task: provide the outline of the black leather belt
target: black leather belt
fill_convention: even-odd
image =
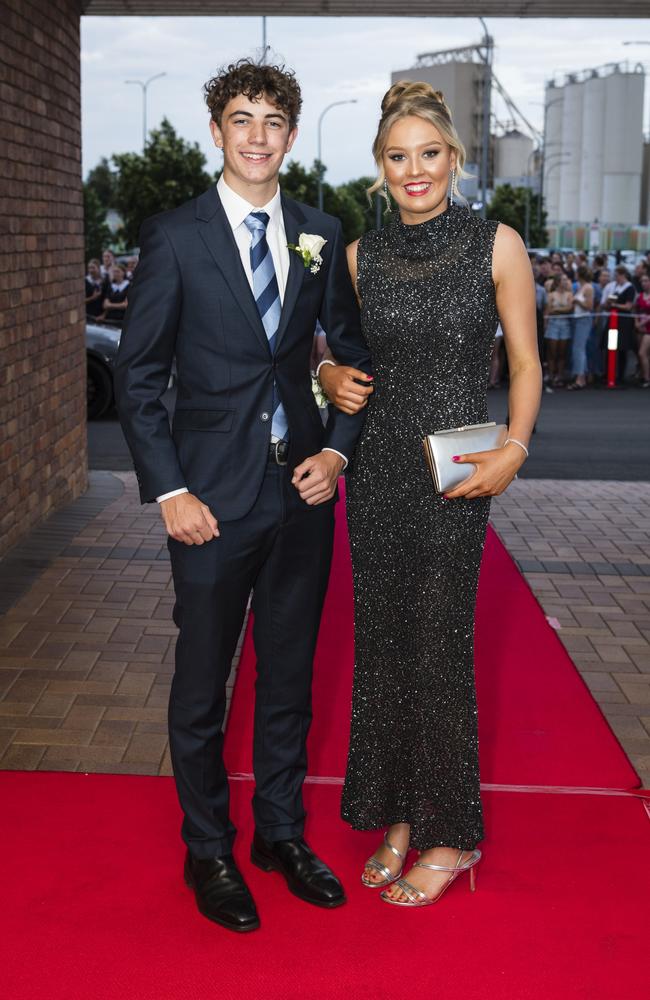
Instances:
[[[287,441],[281,440],[274,443],[270,443],[268,461],[281,466],[287,465],[288,457],[289,445]]]

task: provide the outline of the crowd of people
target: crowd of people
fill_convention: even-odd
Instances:
[[[546,256],[532,254],[531,259],[536,285],[538,339],[546,392],[561,388],[576,390],[603,383],[607,373],[607,340],[610,314],[615,308],[618,319],[616,382],[621,385],[629,378],[650,389],[650,251],[636,264],[633,275],[623,263],[609,270],[606,255],[596,254],[590,264],[586,252],[552,252]],[[121,326],[128,303],[128,290],[138,262],[136,255],[119,262],[112,251],[103,250],[102,259],[89,259],[85,281],[86,316],[91,321]],[[506,366],[501,327],[499,327],[494,347],[490,376],[490,388],[498,388],[506,376]]]
[[[536,284],[538,341],[546,391],[551,392],[556,389],[581,390],[588,386],[601,384],[607,377],[607,354],[609,319],[612,311],[616,311],[618,332],[616,366],[616,383],[622,385],[626,380],[636,382],[644,388],[650,388],[650,251],[636,264],[632,274],[622,262],[610,270],[606,254],[596,254],[590,262],[585,252],[552,252],[547,255],[530,255]],[[494,349],[489,386],[498,388],[503,377],[504,356],[502,339],[498,334]]]
[[[139,260],[135,255],[122,262],[117,260],[113,252],[108,249],[103,251],[101,261],[95,257],[88,261],[85,283],[85,294],[86,316],[89,321],[97,323],[105,323],[112,326],[121,326],[128,303],[128,290]]]

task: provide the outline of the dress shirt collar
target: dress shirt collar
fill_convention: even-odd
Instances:
[[[270,201],[265,205],[260,207],[252,204],[242,197],[226,184],[222,175],[217,183],[218,193],[229,223],[233,231],[239,227],[250,213],[254,211],[265,211],[269,216],[270,220],[269,225],[280,226],[282,219],[281,196],[279,187]]]

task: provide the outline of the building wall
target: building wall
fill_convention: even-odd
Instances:
[[[79,6],[76,0],[4,0],[0,38],[0,123],[2,154],[0,185],[0,555],[50,511],[79,495],[87,486],[86,465],[84,311],[82,281],[84,254],[81,172]]]

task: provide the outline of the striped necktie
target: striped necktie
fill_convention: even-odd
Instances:
[[[253,291],[257,306],[268,340],[271,353],[274,354],[282,307],[273,260],[266,236],[266,231],[270,216],[265,212],[260,211],[249,214],[244,221],[252,236],[250,251],[250,258],[253,281]],[[273,390],[273,412],[271,432],[273,436],[282,439],[287,439],[288,421],[277,389],[277,385],[274,381]]]

